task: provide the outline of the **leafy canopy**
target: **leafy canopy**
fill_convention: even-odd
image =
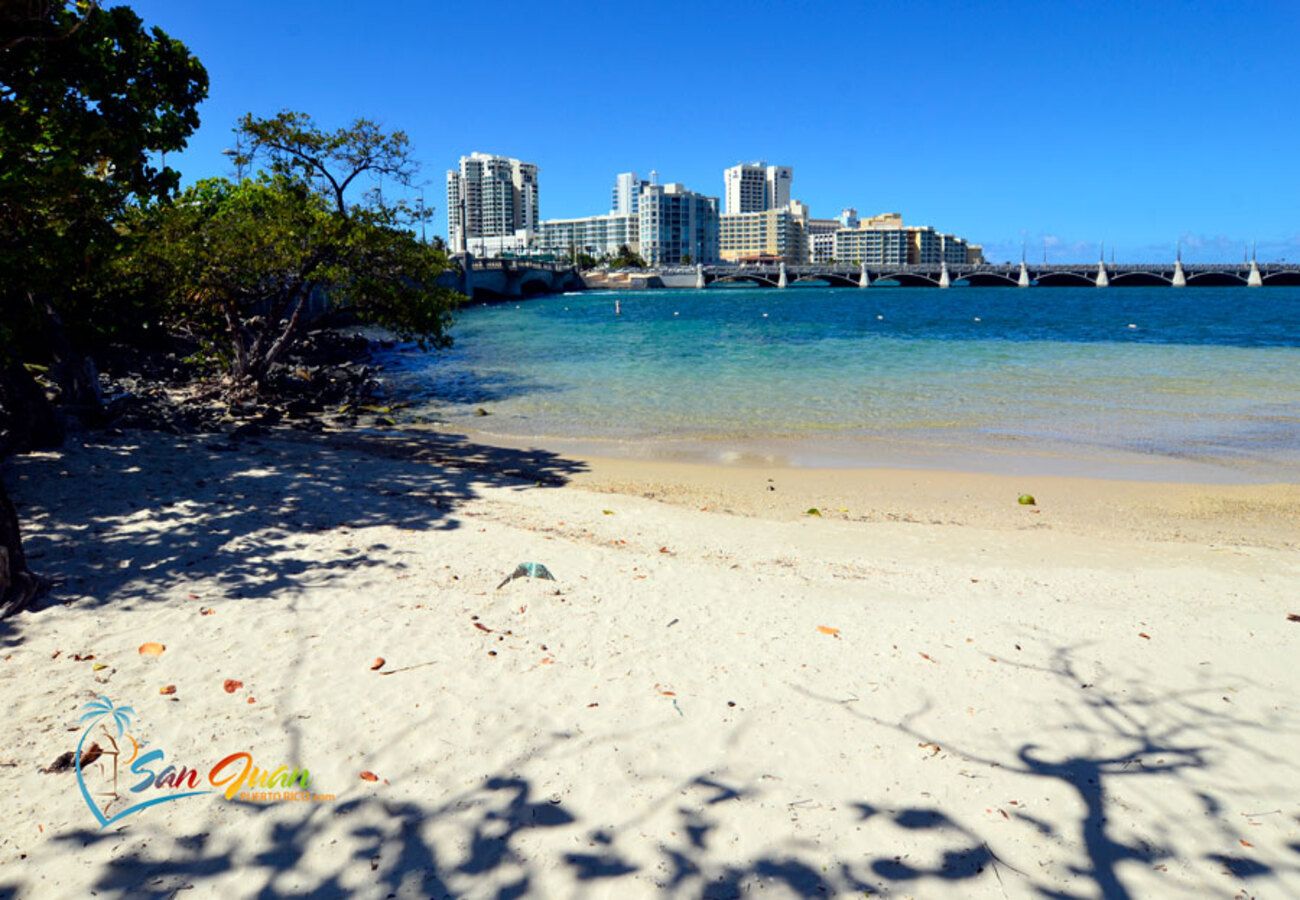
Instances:
[[[436,283],[449,264],[442,248],[419,241],[410,228],[426,213],[402,201],[388,202],[377,189],[367,192],[359,202],[349,202],[347,192],[363,175],[383,173],[409,178],[415,169],[404,133],[385,134],[363,119],[335,132],[321,132],[305,114],[285,112],[271,119],[243,118],[238,130],[244,163],[267,159],[270,169],[238,183],[216,178],[197,183],[172,202],[142,211],[134,226],[140,239],[134,265],[166,297],[171,323],[203,340],[216,358],[227,364],[237,389],[254,389],[300,335],[308,302],[321,299],[427,347],[447,346],[452,311],[459,296]]]
[[[116,252],[118,237],[111,224],[131,198],[164,197],[178,185],[178,173],[152,161],[152,153],[181,149],[198,124],[197,105],[207,95],[207,72],[185,46],[157,28],[148,29],[129,7],[101,8],[94,2],[0,1],[0,270],[7,274],[0,286],[0,303],[12,315],[19,299],[42,298],[75,319],[72,297],[92,283],[96,268]]]

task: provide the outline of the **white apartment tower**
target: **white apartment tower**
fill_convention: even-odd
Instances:
[[[724,170],[725,194],[725,215],[758,212],[787,206],[791,199],[792,167],[769,165],[760,161],[753,163],[737,165]]]
[[[635,172],[617,174],[611,197],[611,215],[628,216],[636,216],[639,211],[639,199],[641,190],[652,182],[639,178]]]
[[[449,242],[453,252],[463,253],[467,251],[485,254],[526,247],[538,225],[539,219],[538,169],[536,165],[511,158],[476,152],[460,157],[458,170],[447,171]]]

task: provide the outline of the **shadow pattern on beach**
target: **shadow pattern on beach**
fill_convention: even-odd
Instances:
[[[1263,738],[1287,741],[1286,723],[1249,720],[1206,703],[1226,686],[1155,693],[1128,682],[1109,685],[1080,681],[1072,649],[1060,649],[1046,666],[1025,666],[1027,675],[1053,680],[1056,698],[1071,710],[1072,720],[1007,755],[985,755],[943,738],[942,751],[968,765],[1043,780],[1045,797],[1072,793],[1081,802],[1082,816],[1075,819],[1069,803],[1045,804],[1043,811],[1014,806],[995,827],[974,825],[931,801],[898,805],[863,799],[832,803],[844,831],[870,829],[870,852],[850,856],[837,844],[813,847],[793,831],[773,837],[772,849],[739,858],[733,847],[761,803],[797,815],[805,801],[782,802],[761,785],[740,782],[711,770],[666,787],[658,797],[631,811],[611,802],[598,814],[627,816],[621,824],[594,826],[574,807],[517,771],[561,749],[576,736],[563,733],[461,794],[429,804],[399,793],[396,787],[310,809],[292,821],[264,806],[244,804],[240,814],[277,816],[267,841],[257,847],[222,846],[208,833],[182,838],[154,832],[112,856],[99,870],[92,888],[101,896],[166,897],[237,871],[242,895],[268,898],[297,896],[344,897],[358,892],[387,897],[519,897],[565,884],[570,893],[596,883],[621,891],[677,897],[736,898],[764,888],[792,897],[953,892],[962,895],[1126,898],[1134,895],[1133,865],[1168,872],[1170,892],[1251,896],[1251,882],[1268,877],[1297,878],[1300,866],[1256,850],[1226,812],[1240,797],[1214,795],[1192,772],[1208,774],[1225,742],[1250,746],[1261,766],[1286,767]],[[1143,780],[1171,802],[1157,813],[1162,830],[1150,839],[1119,836],[1113,822],[1126,818],[1113,799],[1118,781]],[[1216,830],[1213,848],[1182,829],[1173,799],[1194,799]],[[941,738],[919,727],[924,710],[900,722],[872,722],[880,729],[937,748]],[[55,839],[81,849],[124,836],[85,829]],[[1032,868],[1015,846],[1028,837],[1044,856]],[[824,700],[848,716],[874,721],[835,700],[802,692],[812,701]],[[303,858],[326,845],[337,845],[323,868],[319,851],[308,868]],[[0,895],[26,888],[19,880],[0,884]],[[418,738],[422,725],[413,723],[401,741]],[[1014,866],[998,850],[1019,852]],[[1095,753],[1070,748],[1096,746]]]
[[[301,534],[385,525],[412,531],[444,531],[459,528],[458,509],[490,485],[522,490],[561,486],[586,466],[547,451],[506,449],[474,443],[458,435],[405,432],[360,432],[328,435],[286,430],[264,438],[237,439],[220,435],[174,436],[132,431],[116,437],[91,436],[73,453],[17,457],[7,464],[32,566],[56,582],[43,604],[178,601],[177,587],[201,580],[215,581],[228,597],[250,600],[291,595],[361,568],[403,568],[399,552],[382,543],[345,550],[329,561],[310,557]],[[23,617],[0,622],[0,644],[14,647],[20,640]]]

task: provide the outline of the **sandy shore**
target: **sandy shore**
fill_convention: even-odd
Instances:
[[[532,450],[487,447],[446,435],[277,436],[243,442],[130,433],[9,461],[4,474],[24,519],[33,566],[62,580],[42,608],[0,625],[0,693],[11,718],[0,759],[0,896],[593,896],[930,896],[1300,896],[1300,621],[1300,486],[1175,485],[929,472],[798,470],[581,459]],[[102,694],[136,713],[124,736],[204,774],[227,755],[248,751],[259,767],[306,767],[311,791],[334,799],[261,802],[208,794],[160,804],[100,828],[70,772],[41,772],[80,739],[82,706]],[[129,793],[137,778],[123,765],[109,816],[165,790]],[[111,799],[109,755],[85,770],[96,807]],[[543,562],[557,579],[498,582],[524,561]],[[86,745],[116,732],[102,719]]]

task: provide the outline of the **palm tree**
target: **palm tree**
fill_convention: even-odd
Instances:
[[[78,743],[75,756],[76,779],[85,801],[95,815],[103,828],[109,821],[93,800],[85,783],[81,767],[82,747],[86,738],[100,720],[108,716],[116,727],[118,737],[122,735],[130,723],[131,718],[135,713],[132,707],[126,706],[116,707],[108,697],[101,695],[98,699],[87,704],[82,708],[86,710],[80,718],[80,722],[89,722]]]

